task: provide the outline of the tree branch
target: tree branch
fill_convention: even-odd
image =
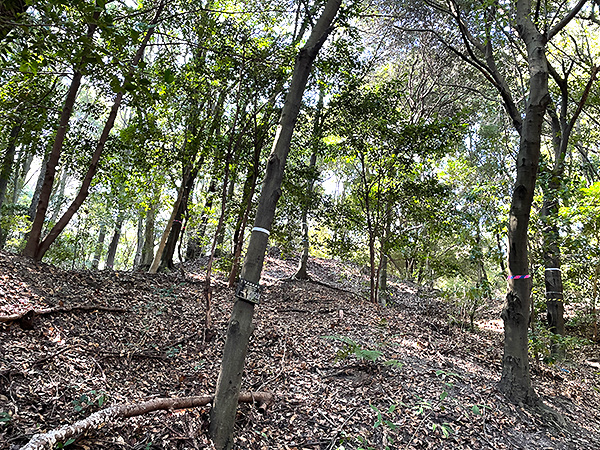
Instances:
[[[151,412],[161,410],[188,409],[206,405],[213,402],[215,395],[178,398],[159,398],[136,404],[122,404],[107,408],[92,414],[88,417],[71,425],[66,425],[58,429],[43,433],[34,435],[30,441],[20,450],[42,450],[53,446],[57,443],[63,443],[71,437],[84,432],[93,428],[97,428],[112,420],[119,418],[128,418],[142,415]],[[273,394],[265,392],[258,392],[254,393],[244,393],[239,395],[238,403],[256,403],[261,411],[265,411],[274,400]]]
[[[555,26],[550,30],[546,37],[546,40],[549,41],[565,27],[580,11],[587,1],[588,0],[579,0],[578,4],[574,8]]]

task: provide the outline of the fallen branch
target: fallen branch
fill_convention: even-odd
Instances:
[[[96,311],[123,312],[127,312],[127,310],[122,308],[97,305],[87,305],[83,304],[81,305],[76,305],[67,307],[61,306],[36,310],[30,309],[21,313],[12,315],[0,316],[0,322],[11,322],[16,321],[24,329],[33,329],[33,320],[35,316],[39,316],[48,315],[56,313],[63,313],[75,311]]]
[[[20,450],[38,450],[51,448],[57,443],[63,443],[70,438],[91,429],[100,427],[109,421],[119,418],[127,418],[141,415],[158,410],[171,410],[192,408],[207,405],[213,401],[214,395],[201,396],[178,398],[159,398],[136,404],[125,404],[113,406],[94,413],[88,417],[71,425],[66,425],[56,430],[34,435],[29,442]],[[274,400],[273,394],[265,392],[258,392],[254,393],[241,393],[237,402],[244,403],[257,403],[259,411],[265,411]]]

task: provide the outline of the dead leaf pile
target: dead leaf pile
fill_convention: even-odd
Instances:
[[[393,282],[390,306],[383,308],[365,302],[366,278],[360,267],[322,258],[309,261],[309,271],[314,281],[289,281],[298,261],[268,258],[262,279],[264,293],[249,351],[242,391],[271,391],[277,398],[265,415],[246,405],[239,406],[235,447],[239,449],[491,449],[596,449],[600,440],[599,370],[577,360],[552,367],[537,364],[532,370],[535,389],[547,405],[562,415],[566,423],[555,423],[553,415],[538,413],[507,403],[495,387],[500,375],[502,333],[482,330],[472,333],[450,324],[447,304],[414,284]],[[65,306],[65,311],[34,317],[33,330],[24,330],[16,324],[0,323],[0,450],[20,449],[33,434],[75,422],[107,406],[156,398],[209,395],[214,392],[233,293],[225,284],[225,274],[215,274],[213,317],[215,338],[204,342],[203,260],[184,265],[184,273],[156,274],[117,272],[66,271],[0,252],[0,315],[20,314],[28,310]],[[62,444],[74,449],[190,449],[211,448],[207,435],[208,408],[159,412],[110,424]],[[107,309],[67,310],[74,305],[96,305]]]

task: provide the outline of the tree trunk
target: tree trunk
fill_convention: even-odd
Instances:
[[[277,96],[283,88],[283,80],[276,85],[273,93],[270,98],[263,106],[269,109],[262,119],[262,123],[259,127],[256,120],[258,113],[262,107],[256,110],[254,116],[254,151],[252,164],[248,172],[244,185],[241,205],[242,209],[239,213],[234,232],[233,239],[233,251],[232,266],[230,271],[228,283],[229,287],[234,287],[238,275],[245,234],[245,230],[248,222],[258,179],[260,163],[260,158],[270,127],[271,117],[274,116],[273,109]]]
[[[124,212],[119,212],[115,226],[114,233],[111,241],[109,245],[106,259],[105,264],[105,269],[113,270],[115,261],[116,253],[122,230],[122,226],[124,221]]]
[[[158,204],[158,198],[157,202],[153,203],[146,212],[145,228],[144,233],[144,242],[139,269],[145,271],[149,269],[152,263],[154,256],[154,239],[155,217]]]
[[[50,218],[49,223],[51,224],[55,223],[58,218],[65,197],[64,196],[67,180],[67,171],[64,167],[58,185],[58,192],[54,194],[54,202],[52,215]]]
[[[226,197],[222,199],[226,202],[222,205],[222,209],[221,216],[219,222],[221,225],[216,232],[215,241],[216,239],[214,253],[217,258],[224,255],[223,243],[225,235],[226,227],[225,225],[229,218],[230,213],[230,209],[229,202],[233,197],[235,189],[235,176],[232,176],[228,186],[227,193]]]
[[[34,191],[28,211],[28,215],[31,219],[35,217],[36,211],[39,201],[41,194],[42,189],[45,179],[45,173],[49,157],[47,153],[41,163],[40,170]]]
[[[502,375],[498,387],[512,403],[533,404],[537,402],[537,397],[531,385],[528,355],[528,330],[530,315],[531,287],[532,283],[529,272],[528,249],[528,227],[540,154],[541,135],[544,115],[549,101],[548,84],[549,71],[546,56],[546,38],[538,32],[530,18],[530,2],[519,0],[517,4],[517,29],[527,48],[530,77],[529,86],[529,97],[526,104],[525,114],[520,135],[520,146],[517,158],[517,173],[511,203],[509,216],[508,247],[509,290],[502,313],[504,324],[504,349]]]
[[[212,209],[214,200],[214,196],[217,190],[215,177],[210,182],[203,210],[204,210],[200,225],[197,230],[192,232],[192,236],[190,236],[186,252],[186,261],[189,261],[197,259],[202,256],[202,251],[203,239],[206,233],[210,212]]]
[[[174,267],[173,258],[180,233],[182,230],[184,214],[187,209],[188,200],[194,186],[195,180],[199,168],[197,164],[193,169],[189,166],[184,169],[184,175],[182,180],[182,184],[184,187],[182,197],[180,201],[172,224],[167,242],[161,260],[160,269],[167,269],[172,270]]]
[[[140,212],[138,215],[137,232],[137,236],[136,251],[133,264],[133,270],[137,270],[139,268],[142,258],[142,252],[144,245],[144,223],[145,223],[143,214]]]
[[[561,335],[565,334],[563,285],[561,273],[560,242],[560,236],[557,223],[558,219],[560,194],[565,174],[565,164],[572,130],[586,102],[598,71],[597,67],[592,68],[589,80],[578,103],[577,108],[569,121],[567,117],[570,98],[567,79],[561,77],[553,68],[549,67],[552,76],[560,89],[560,107],[558,115],[553,109],[553,104],[547,109],[551,119],[552,141],[554,152],[554,166],[549,172],[546,182],[542,185],[544,196],[543,208],[540,215],[542,220],[543,247],[545,270],[545,295],[546,299],[548,328],[553,333]],[[552,346],[552,353],[557,356],[562,357],[562,351],[555,341]]]
[[[19,201],[19,197],[22,191],[25,184],[27,175],[29,171],[34,157],[32,153],[24,154],[23,150],[20,154],[19,160],[20,162],[18,170],[19,170],[18,177],[16,174],[15,176],[13,188],[13,194],[12,203],[16,205]]]
[[[44,178],[41,187],[36,209],[35,216],[31,213],[29,217],[34,217],[31,229],[29,233],[26,245],[23,251],[23,255],[39,260],[41,260],[42,255],[38,257],[39,251],[40,241],[52,190],[56,170],[62,150],[70,119],[82,78],[82,74],[79,70],[75,70],[62,110],[58,128],[55,136],[52,149],[48,157],[44,172]],[[88,40],[91,40],[97,27],[96,22],[100,16],[101,10],[94,14],[94,21],[88,25],[87,36]]]
[[[52,229],[43,241],[39,245],[31,244],[32,236],[30,235],[24,254],[40,261],[50,246],[57,238],[86,199],[89,193],[89,188],[93,178],[97,170],[98,164],[108,137],[113,127],[124,93],[124,89],[121,89],[116,95],[114,102],[94,152],[92,156],[88,170],[85,176],[80,189],[77,195],[67,210]],[[146,47],[155,29],[159,18],[164,8],[166,0],[163,0],[159,5],[153,19],[150,23],[145,36],[132,62],[132,66],[128,74],[125,78],[132,76],[133,70],[138,64],[143,56]],[[48,179],[48,170],[52,170],[52,179],[53,181],[56,164],[51,168],[49,163],[46,176]],[[37,236],[34,243],[38,242],[40,234],[36,230]],[[47,204],[43,211],[43,215],[45,215]],[[40,214],[40,208],[38,205],[38,214]],[[58,154],[55,161],[58,162]],[[36,213],[36,221],[38,220]]]
[[[106,225],[103,220],[100,224],[98,239],[95,249],[94,255],[91,266],[91,270],[98,270],[100,261],[102,254],[105,239],[106,235]]]
[[[15,159],[17,139],[22,125],[18,123],[12,127],[9,138],[7,147],[4,156],[0,173],[0,215],[4,201],[9,180],[13,171],[14,159]]]
[[[240,289],[245,289],[243,285],[244,281],[258,286],[268,240],[268,231],[272,226],[276,205],[281,193],[281,183],[293,131],[299,112],[303,95],[313,62],[331,30],[331,25],[340,6],[341,0],[328,0],[324,10],[316,24],[306,44],[297,57],[293,76],[282,112],[273,147],[267,166],[254,226],[243,268]],[[254,310],[254,303],[238,298],[235,303],[229,323],[221,368],[217,384],[214,405],[211,411],[211,417],[209,430],[217,450],[229,449],[233,448],[233,432],[237,402],[242,379],[242,374],[250,336],[253,328],[252,321]]]
[[[321,117],[323,106],[323,101],[324,93],[322,88],[319,94],[319,98],[313,126],[312,139],[312,152],[309,163],[309,179],[307,180],[306,197],[302,212],[302,241],[303,249],[297,270],[294,276],[297,279],[306,280],[310,278],[307,271],[307,264],[310,250],[308,216],[309,205],[313,190],[315,178],[313,175],[316,165],[318,147],[322,136],[321,129]]]
[[[234,247],[233,252],[232,265],[229,276],[228,283],[228,287],[234,287],[237,279],[239,268],[239,264],[244,240],[245,230],[252,205],[252,201],[255,191],[258,178],[258,165],[262,146],[257,148],[255,145],[255,151],[253,165],[249,169],[243,190],[243,196],[241,204],[245,207],[239,216],[235,227],[233,239]]]
[[[380,251],[379,274],[379,287],[378,304],[385,307],[387,303],[387,299],[388,295],[387,290],[388,266],[388,250],[387,246],[390,238],[391,230],[391,203],[389,201],[386,209],[384,238],[380,244],[381,248]]]

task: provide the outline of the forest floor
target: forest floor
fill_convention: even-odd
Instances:
[[[384,308],[365,302],[366,278],[356,266],[326,259],[311,259],[308,270],[315,281],[284,281],[292,275],[297,261],[268,258],[263,274],[264,295],[255,315],[256,329],[252,337],[243,380],[242,391],[270,391],[276,399],[264,415],[249,405],[239,406],[235,448],[242,449],[523,449],[600,449],[600,369],[589,362],[598,356],[598,347],[587,346],[566,362],[554,366],[532,365],[533,386],[545,404],[562,415],[564,423],[507,402],[496,388],[501,369],[502,333],[497,326],[500,304],[488,305],[479,328],[473,332],[452,324],[452,305],[411,283],[393,283],[390,305]],[[131,272],[66,271],[0,252],[0,315],[59,306],[64,310],[34,317],[33,329],[23,329],[16,323],[0,323],[0,450],[21,448],[35,434],[73,423],[106,406],[163,398],[213,394],[233,295],[222,274],[215,275],[212,317],[215,335],[204,343],[203,261],[185,265],[184,272],[154,275]],[[158,412],[130,419],[121,419],[78,436],[68,449],[192,449],[211,448],[207,436],[208,407]],[[67,310],[78,305],[93,305],[97,308]]]

